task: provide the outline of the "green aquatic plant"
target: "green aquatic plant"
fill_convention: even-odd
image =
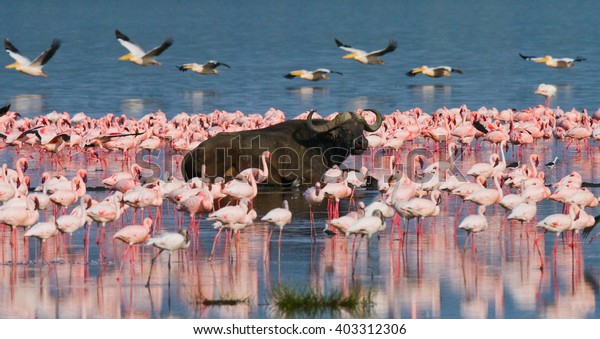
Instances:
[[[272,305],[275,307],[275,311],[285,317],[292,317],[303,316],[312,317],[329,312],[334,316],[341,311],[345,311],[357,317],[368,317],[373,304],[372,299],[372,291],[359,288],[354,288],[345,294],[338,290],[334,290],[326,294],[311,288],[294,289],[287,286],[278,286],[272,290],[271,295]]]
[[[218,299],[209,299],[201,295],[194,298],[194,302],[196,305],[211,306],[233,306],[241,304],[250,304],[250,297],[241,298],[237,297],[223,296]]]

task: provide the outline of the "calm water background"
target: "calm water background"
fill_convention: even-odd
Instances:
[[[539,83],[553,83],[559,88],[554,104],[566,108],[598,109],[595,74],[600,71],[597,17],[600,7],[597,1],[576,1],[565,7],[558,1],[374,1],[262,1],[256,2],[216,1],[62,1],[49,2],[3,1],[0,16],[0,32],[32,59],[48,46],[53,38],[61,38],[64,44],[45,68],[49,78],[32,78],[9,69],[1,69],[0,83],[3,101],[11,102],[20,113],[44,114],[53,110],[92,115],[110,112],[139,116],[159,109],[171,116],[183,111],[190,113],[210,112],[216,109],[262,114],[271,107],[283,110],[289,116],[295,116],[311,107],[326,113],[372,106],[383,113],[420,107],[429,112],[443,106],[456,107],[464,103],[470,107],[525,108],[544,102],[533,93]],[[115,39],[114,30],[118,28],[147,50],[157,46],[169,35],[175,39],[174,45],[158,58],[162,67],[141,67],[117,59],[127,51]],[[384,57],[385,65],[365,65],[341,57],[346,53],[335,46],[334,37],[352,46],[370,51],[383,48],[391,38],[398,42],[398,50]],[[464,70],[464,74],[442,79],[408,78],[404,72],[423,64],[431,66],[448,65]],[[559,70],[521,60],[519,52],[529,55],[564,57],[584,56],[588,59],[572,68]],[[174,66],[189,62],[204,62],[211,59],[228,63],[233,68],[221,70],[219,77],[179,72]],[[311,82],[284,79],[283,75],[294,69],[314,69],[324,67],[343,72],[344,76],[333,75],[331,81]],[[3,60],[7,66],[13,60],[6,54]]]
[[[595,73],[600,72],[597,19],[600,2],[579,0],[566,8],[556,1],[379,1],[368,4],[362,1],[267,1],[242,3],[230,1],[151,1],[138,2],[104,1],[3,2],[0,14],[0,32],[33,59],[55,38],[63,39],[62,47],[44,69],[49,78],[32,78],[4,68],[0,69],[1,100],[14,104],[12,109],[29,116],[57,110],[98,116],[111,112],[137,117],[160,109],[170,117],[180,112],[207,113],[216,109],[260,114],[272,107],[283,110],[289,118],[314,107],[324,114],[372,106],[385,114],[418,106],[429,112],[441,107],[531,107],[544,101],[532,93],[540,82],[555,84],[559,90],[552,106],[598,109]],[[150,289],[143,289],[151,251],[146,249],[142,266],[130,280],[126,264],[122,285],[115,282],[116,264],[125,247],[109,244],[109,264],[83,263],[81,238],[69,246],[69,255],[53,268],[8,264],[0,266],[2,318],[160,317],[279,317],[267,304],[271,285],[308,285],[327,291],[357,287],[375,290],[375,308],[368,314],[325,314],[324,317],[511,318],[565,317],[596,318],[600,313],[597,303],[600,262],[596,244],[585,244],[577,250],[562,246],[552,265],[552,236],[547,235],[548,246],[544,246],[548,268],[542,273],[530,239],[517,227],[514,234],[503,234],[499,226],[503,212],[495,209],[491,217],[496,227],[486,234],[482,252],[475,256],[462,252],[465,236],[460,232],[456,240],[449,235],[457,206],[451,201],[425,237],[418,242],[413,233],[404,248],[386,235],[367,252],[364,241],[352,275],[352,258],[331,239],[322,238],[313,246],[308,239],[308,212],[299,191],[258,195],[259,217],[288,197],[294,212],[294,223],[284,231],[284,251],[279,258],[273,242],[266,263],[262,250],[267,230],[264,224],[251,229],[242,238],[241,260],[229,260],[224,254],[210,265],[206,260],[214,232],[209,229],[202,233],[199,254],[187,264],[174,264],[171,288],[166,287],[166,259],[155,268],[156,281]],[[126,52],[113,36],[116,27],[149,50],[171,35],[176,41],[160,58],[161,67],[140,67],[117,59]],[[344,52],[335,47],[334,37],[357,48],[372,50],[383,48],[391,38],[398,41],[398,51],[384,56],[385,66],[369,66],[341,58]],[[600,157],[568,153],[548,176],[550,182],[575,169],[583,172],[584,181],[597,181]],[[521,60],[517,53],[563,57],[583,56],[589,59],[572,68],[559,70]],[[282,78],[289,70],[326,67],[345,73],[326,82],[313,83]],[[216,77],[179,72],[174,65],[216,59],[232,66]],[[465,73],[442,79],[404,76],[405,71],[421,65],[452,65]],[[194,303],[200,298],[230,297],[251,297],[250,303],[234,307],[204,307]],[[561,151],[549,143],[535,146],[546,161]],[[560,212],[560,204],[546,202],[537,207],[539,216]],[[90,175],[93,183],[120,167]],[[75,157],[66,175],[85,163]],[[360,193],[367,203],[377,198],[376,192]],[[470,161],[486,161],[489,149]],[[10,256],[7,238],[3,239],[3,255]],[[16,156],[4,153],[5,162],[14,164]],[[98,258],[97,248],[92,245],[89,258]],[[47,169],[33,158],[31,168]],[[168,227],[175,228],[172,216],[166,219]],[[35,258],[36,241],[29,246]],[[6,54],[5,65],[13,62]],[[107,193],[93,192],[98,198]],[[324,218],[324,207],[317,218]]]

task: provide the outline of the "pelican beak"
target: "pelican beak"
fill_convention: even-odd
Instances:
[[[305,72],[301,71],[293,71],[295,72],[290,72],[291,75],[295,76],[299,76],[303,74]]]
[[[119,60],[126,61],[126,60],[130,60],[132,58],[132,54],[129,53],[129,54],[124,55],[119,58]]]
[[[536,60],[535,61],[535,62],[540,63],[544,63],[549,60],[549,57],[547,56],[542,59]]]
[[[17,62],[13,63],[9,65],[5,66],[6,68],[10,69],[15,68],[19,66],[19,64],[20,63]]]
[[[353,58],[357,55],[355,53],[351,53],[349,54],[348,54],[342,57],[342,58],[346,58],[348,59]]]

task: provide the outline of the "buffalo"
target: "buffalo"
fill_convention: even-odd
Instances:
[[[236,132],[222,132],[204,141],[196,148],[185,155],[182,164],[182,174],[187,179],[204,176],[209,178],[222,177],[233,177],[246,168],[259,168],[259,158],[264,151],[270,151],[270,160],[268,166],[268,177],[266,183],[272,185],[289,185],[310,184],[319,181],[327,169],[340,164],[351,154],[360,155],[369,147],[363,132],[374,132],[382,125],[382,115],[373,109],[367,109],[376,115],[376,121],[370,124],[361,116],[354,112],[339,113],[333,120],[313,119],[314,110],[310,112],[306,120],[290,120],[261,129]]]

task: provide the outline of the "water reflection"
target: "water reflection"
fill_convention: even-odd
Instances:
[[[474,237],[474,244],[465,246],[466,236],[460,232],[455,235],[455,227],[462,218],[455,215],[460,203],[444,194],[440,216],[425,221],[424,234],[416,235],[412,221],[407,235],[401,235],[407,224],[387,223],[387,229],[377,238],[357,240],[353,251],[353,238],[324,236],[321,232],[327,213],[326,204],[315,208],[315,226],[319,233],[317,241],[311,243],[308,210],[300,190],[261,190],[254,203],[260,217],[287,199],[294,217],[293,223],[284,227],[281,247],[275,237],[267,248],[268,225],[258,222],[240,232],[239,239],[223,236],[217,244],[215,259],[208,261],[215,231],[203,216],[199,234],[194,235],[188,252],[173,253],[170,274],[165,253],[157,260],[149,289],[144,287],[150,268],[150,258],[157,252],[146,246],[134,250],[133,263],[125,262],[119,283],[116,279],[118,264],[125,247],[121,242],[112,242],[111,236],[119,228],[133,222],[133,211],[128,211],[118,225],[108,224],[103,242],[105,259],[101,262],[98,247],[94,242],[95,224],[91,228],[92,237],[88,255],[83,243],[84,229],[77,231],[72,238],[54,238],[46,241],[42,254],[39,241],[23,241],[24,229],[18,229],[14,246],[10,244],[10,228],[3,226],[0,230],[0,318],[260,318],[285,316],[272,304],[271,295],[273,288],[284,286],[294,289],[309,287],[325,295],[338,290],[343,296],[358,290],[371,295],[371,306],[356,313],[345,310],[323,312],[318,317],[429,318],[596,318],[599,313],[595,299],[598,294],[600,264],[593,245],[560,240],[557,252],[553,254],[554,236],[549,234],[534,245],[536,231],[532,225],[507,222],[502,208],[490,207],[486,212],[490,228]],[[547,175],[549,182],[573,170],[579,170],[587,182],[596,177],[595,163],[600,162],[600,155],[587,156],[566,153],[563,159]],[[163,205],[163,220],[155,229],[175,230],[188,224],[189,216],[175,210],[171,203]],[[120,161],[114,161],[109,168],[89,172],[89,187],[99,186],[99,180],[122,168]],[[92,167],[82,155],[61,158],[67,168]],[[378,198],[378,191],[357,190],[355,198],[368,204]],[[557,212],[559,205],[546,201],[538,206],[539,217]],[[458,165],[462,170],[487,157],[484,150],[480,156],[467,158]],[[30,168],[50,169],[34,155]],[[537,154],[548,154],[548,143],[533,146]],[[340,207],[343,213],[356,207],[343,200]],[[96,199],[106,196],[107,191],[89,190]],[[465,214],[475,213],[469,203],[463,209]],[[218,303],[230,300],[242,301],[228,305]],[[24,149],[21,156],[33,155],[30,150]],[[383,164],[390,156],[382,156]],[[70,178],[73,170],[64,173]],[[599,188],[591,187],[596,195]]]
[[[135,98],[130,98],[121,100],[120,107],[122,113],[130,117],[139,118],[148,113],[157,111],[160,107],[161,103],[159,99]]]
[[[194,91],[185,92],[184,97],[185,99],[189,100],[191,99],[193,111],[188,113],[202,112],[206,101],[214,101],[217,96],[218,96],[218,92],[213,90],[196,90]]]
[[[430,84],[426,85],[409,85],[408,87],[410,91],[414,96],[414,100],[418,102],[422,102],[427,104],[431,104],[441,99],[446,100],[450,98],[452,90],[452,86],[447,84]]]
[[[314,95],[316,94],[321,95],[329,95],[329,88],[320,86],[303,86],[298,88],[296,87],[288,87],[287,90],[291,93],[299,97],[303,104],[311,103]]]
[[[11,110],[18,112],[22,114],[42,114],[45,110],[45,99],[43,95],[37,94],[20,94],[10,99],[11,106]]]

